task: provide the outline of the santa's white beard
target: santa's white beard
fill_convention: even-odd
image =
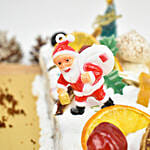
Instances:
[[[65,68],[65,70],[69,68],[71,69],[69,72],[61,71],[63,75],[63,76],[65,79],[67,81],[71,83],[76,83],[76,82],[78,79],[80,74],[80,70],[78,58],[75,58],[73,63],[71,67],[69,67]]]

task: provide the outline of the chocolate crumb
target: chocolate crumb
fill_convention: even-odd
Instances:
[[[24,95],[21,95],[21,98],[24,98]]]
[[[35,142],[32,138],[30,141],[34,144],[36,144],[36,140]]]
[[[16,109],[17,104],[18,106],[18,101],[16,100],[15,99],[13,95],[6,92],[7,90],[6,88],[4,92],[0,87],[0,105],[4,106],[4,107],[6,110],[8,114],[8,115],[12,116],[17,115],[21,115],[21,114],[25,116],[26,114],[24,110],[22,109]],[[1,124],[1,126],[4,126],[6,121],[7,121],[8,117],[7,119],[5,116],[2,116],[1,121],[2,119]],[[12,105],[6,105],[7,103],[6,104],[4,103],[5,101],[9,103],[10,104]]]
[[[9,127],[10,128],[12,128],[14,126],[10,124]]]
[[[5,122],[0,121],[0,128],[6,128],[6,126]]]
[[[21,115],[22,113],[25,117],[26,115],[26,114],[24,110],[22,108],[20,111]]]
[[[3,93],[1,94],[0,95],[0,105],[6,105],[4,103],[4,99],[5,95]]]
[[[9,94],[6,94],[5,97],[6,99],[9,103],[13,101],[13,96]]]
[[[19,114],[19,110],[16,110],[12,108],[8,108],[7,112],[9,113],[7,114],[14,116],[15,114]]]
[[[8,121],[7,120],[6,116],[2,116],[2,121],[4,122]]]
[[[8,88],[5,88],[5,91],[8,92]]]
[[[8,82],[11,82],[13,80],[9,79],[8,78]]]

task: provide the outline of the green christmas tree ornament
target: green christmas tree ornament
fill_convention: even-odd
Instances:
[[[114,35],[116,38],[117,34],[117,31],[116,20],[113,21],[108,24],[109,25],[102,26],[102,32],[101,36],[105,36],[108,37]],[[105,15],[109,14],[110,13],[114,12],[115,17],[116,16],[116,12],[115,5],[113,2],[111,5],[110,3],[107,7],[106,12],[105,10]]]
[[[107,7],[105,13],[102,15],[98,15],[95,20],[93,24],[93,26],[95,29],[94,33],[98,33],[96,32],[100,33],[100,36],[105,37],[109,37],[113,35],[116,37],[117,35],[117,28],[116,21],[117,19],[122,17],[122,15],[117,15],[116,12],[115,4],[114,4],[113,0],[107,0]],[[97,37],[97,34],[94,34],[94,36],[96,35]]]

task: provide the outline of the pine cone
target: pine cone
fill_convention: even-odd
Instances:
[[[40,37],[39,35],[36,39],[36,45],[34,46],[33,47],[31,52],[29,53],[33,56],[32,57],[31,61],[34,63],[39,63],[39,54],[41,47],[45,45],[46,43],[47,45],[48,39],[49,38],[42,39],[41,35]]]
[[[11,62],[15,63],[20,61],[22,57],[22,51],[19,43],[17,42],[15,37],[13,37],[10,39],[7,38],[7,33],[5,32],[0,31],[0,62],[8,62],[12,63]]]

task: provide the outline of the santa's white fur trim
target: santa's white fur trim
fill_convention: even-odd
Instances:
[[[56,52],[58,53],[54,54],[53,59],[60,55],[67,54],[75,56],[76,56],[80,55],[76,52],[67,50],[62,50],[64,51]]]
[[[84,102],[79,102],[75,101],[76,106],[83,107],[87,106],[86,105],[86,103]]]
[[[92,71],[87,72],[89,73],[91,81],[90,83],[93,84],[95,81],[95,77]]]
[[[57,84],[57,88],[61,88],[65,90],[66,91],[67,91],[67,87],[61,84]]]
[[[69,34],[67,35],[67,39],[69,42],[73,42],[75,39],[75,37],[71,34]]]

